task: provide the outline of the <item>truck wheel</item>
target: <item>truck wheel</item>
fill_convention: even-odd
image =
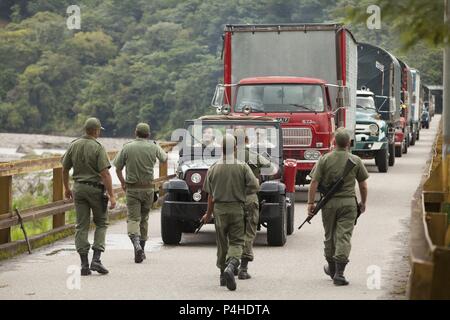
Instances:
[[[169,207],[166,203],[163,203],[161,210],[161,234],[164,244],[171,245],[178,245],[181,240],[182,233],[180,224],[177,220],[170,216]]]
[[[288,192],[287,197],[290,201],[291,205],[290,206],[287,210],[287,235],[291,235],[294,231],[294,227],[295,207],[295,193],[289,193]]]
[[[375,160],[379,172],[384,173],[388,171],[388,167],[389,157],[387,148],[383,149],[381,149],[377,152]]]
[[[389,161],[389,166],[394,166],[395,162],[395,145],[396,144],[392,143],[388,145]]]
[[[409,137],[407,137],[405,142],[403,146],[402,153],[407,154],[408,150],[409,142]]]
[[[267,223],[267,241],[269,246],[282,246],[286,243],[287,231],[286,229],[287,225],[287,217],[285,196],[280,196],[279,206],[278,211],[279,209],[279,216],[273,219]]]
[[[395,157],[402,157],[403,142],[402,145],[398,146],[395,146]]]
[[[417,134],[418,136],[418,132],[419,131],[415,132],[412,134],[411,142],[410,140],[410,145],[413,146],[415,145]]]
[[[417,131],[416,141],[419,141],[420,135],[420,130]]]

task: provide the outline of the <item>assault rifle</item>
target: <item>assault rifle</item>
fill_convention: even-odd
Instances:
[[[345,178],[349,173],[356,165],[351,159],[348,159],[345,166],[343,174],[326,192],[324,192],[312,213],[312,215],[307,217],[304,221],[297,229],[301,229],[303,225],[307,222],[310,224],[312,219],[323,207],[338,191],[342,188]],[[321,185],[318,191],[324,191]]]

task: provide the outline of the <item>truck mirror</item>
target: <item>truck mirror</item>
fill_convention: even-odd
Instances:
[[[225,86],[224,86],[220,84],[218,86],[217,84],[215,91],[211,104],[211,106],[217,109],[220,108],[222,108],[224,100],[225,90]]]

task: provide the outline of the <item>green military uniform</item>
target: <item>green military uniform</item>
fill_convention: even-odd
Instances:
[[[359,157],[350,153],[344,149],[338,148],[333,151],[322,156],[315,166],[311,174],[312,179],[329,188],[342,174],[347,161],[350,158],[356,165],[345,178],[342,187],[326,205],[322,208],[322,218],[325,231],[324,252],[327,261],[335,261],[339,263],[347,263],[351,248],[351,238],[357,214],[357,206],[355,188],[355,179],[359,182],[366,180],[369,176],[367,170]]]
[[[208,171],[203,190],[213,197],[214,201],[214,215],[216,232],[217,250],[217,267],[223,271],[231,258],[239,261],[242,255],[245,240],[244,223],[244,205],[247,193],[254,193],[258,191],[259,184],[248,165],[238,161],[234,163],[224,163],[224,160],[218,160]]]
[[[256,192],[246,194],[246,199],[244,207],[245,219],[245,242],[243,250],[242,259],[249,261],[253,261],[254,257],[253,252],[253,243],[256,236],[257,228],[259,221],[259,202],[258,197]],[[247,147],[245,150],[245,161],[249,166],[255,176],[259,181],[261,173],[261,168],[268,168],[271,164],[269,160],[262,156],[249,150]]]
[[[81,254],[87,254],[90,248],[90,244],[88,240],[88,235],[90,223],[90,211],[92,210],[94,223],[96,226],[94,237],[93,250],[105,251],[105,240],[108,223],[107,206],[104,196],[104,187],[101,182],[100,172],[111,167],[107,154],[104,148],[97,140],[90,136],[86,135],[73,141],[62,158],[62,165],[64,169],[69,170],[73,168],[73,177],[74,183],[73,192],[76,215],[76,224],[75,243],[77,251]]]
[[[122,170],[126,166],[126,197],[128,213],[127,230],[129,236],[138,235],[142,241],[148,240],[148,222],[149,212],[153,204],[154,192],[153,179],[154,181],[153,169],[157,159],[161,162],[167,161],[167,155],[161,147],[153,142],[143,138],[136,138],[135,140],[125,144],[123,148],[117,156],[113,163],[116,168]]]

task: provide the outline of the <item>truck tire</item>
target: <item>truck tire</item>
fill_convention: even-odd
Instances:
[[[181,240],[182,232],[180,223],[177,220],[170,216],[169,208],[164,201],[161,210],[161,234],[164,244],[171,245],[178,245]]]
[[[287,210],[287,235],[291,235],[294,231],[295,211],[295,193],[289,193],[288,192],[287,197],[290,201],[291,205],[290,206]]]
[[[389,166],[394,166],[395,162],[395,145],[396,144],[392,143],[388,145],[389,161]]]
[[[420,128],[417,132],[416,141],[419,141],[420,135]]]
[[[414,146],[417,138],[418,132],[419,131],[417,131],[413,133],[411,138],[410,145],[413,146]]]
[[[383,149],[381,149],[377,152],[375,160],[379,172],[384,173],[388,171],[388,168],[389,156],[387,148]]]
[[[286,243],[287,231],[287,217],[285,196],[280,196],[279,203],[279,216],[273,219],[267,223],[267,241],[269,246],[282,246]]]
[[[407,139],[406,140],[403,146],[402,152],[403,154],[407,154],[408,150],[408,148],[410,144],[409,142],[410,142],[409,136],[405,138]]]
[[[395,146],[395,157],[402,157],[403,144],[402,142],[402,145],[398,146]]]

